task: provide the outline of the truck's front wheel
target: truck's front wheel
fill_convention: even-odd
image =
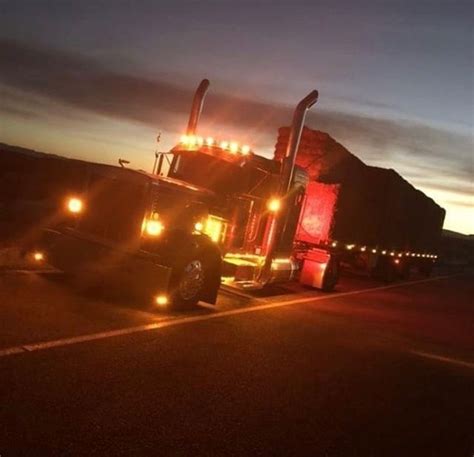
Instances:
[[[204,253],[200,253],[193,256],[173,267],[170,285],[170,291],[171,305],[174,309],[181,310],[189,309],[193,307],[209,293],[209,288],[218,288],[220,281],[217,269],[213,268],[213,264]]]
[[[205,282],[205,276],[206,272],[202,260],[195,259],[186,264],[180,273],[180,275],[173,292],[173,303],[179,307],[192,306],[196,305],[199,300],[200,294]]]

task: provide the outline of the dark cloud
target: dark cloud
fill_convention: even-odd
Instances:
[[[176,128],[176,115],[185,116],[188,111],[194,88],[184,88],[169,81],[151,80],[135,75],[109,70],[90,58],[63,52],[54,49],[35,47],[8,40],[0,40],[0,81],[6,86],[22,92],[45,97],[53,102],[89,111],[110,117],[135,121],[149,125]],[[451,177],[465,181],[462,188],[466,189],[466,182],[471,182],[473,174],[472,138],[419,123],[408,122],[398,119],[377,118],[354,114],[320,110],[316,109],[309,116],[308,122],[311,126],[328,132],[350,148],[355,153],[366,160],[380,163],[385,161],[402,163],[415,177],[434,173],[441,176],[447,173]],[[233,126],[249,130],[254,135],[274,136],[276,127],[290,123],[292,107],[247,99],[241,95],[224,94],[210,91],[205,113],[206,123]],[[16,106],[2,102],[2,111],[23,116],[33,115]]]

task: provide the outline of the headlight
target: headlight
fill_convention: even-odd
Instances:
[[[84,207],[82,200],[76,197],[71,197],[67,202],[67,207],[69,211],[70,212],[76,214],[81,213],[83,210],[83,205]]]
[[[159,221],[155,220],[147,220],[146,222],[145,229],[146,233],[151,236],[158,236],[163,232],[164,228],[163,224]]]
[[[155,212],[148,218],[144,219],[142,229],[142,233],[149,236],[155,237],[161,235],[164,229],[165,228],[163,224],[159,219],[159,215]]]

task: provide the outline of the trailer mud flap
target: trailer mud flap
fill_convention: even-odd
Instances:
[[[327,268],[331,259],[331,255],[329,252],[319,249],[313,249],[306,254],[300,276],[300,283],[309,286],[320,289],[324,288],[324,279]]]

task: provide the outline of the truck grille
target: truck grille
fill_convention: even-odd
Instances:
[[[120,179],[116,176],[106,176],[99,174],[90,174],[84,203],[85,208],[78,223],[79,230],[112,242],[125,243],[133,243],[139,239],[145,210],[146,181],[139,183],[130,180]]]

